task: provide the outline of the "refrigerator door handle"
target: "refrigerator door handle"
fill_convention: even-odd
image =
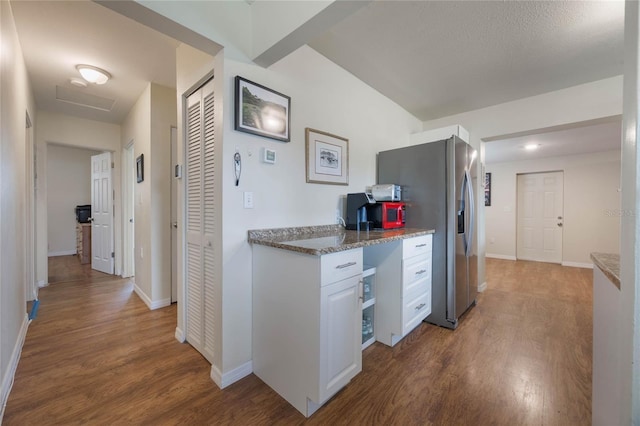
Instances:
[[[469,224],[465,240],[467,244],[466,249],[466,256],[469,257],[472,251],[473,236],[475,217],[475,207],[474,196],[473,192],[472,181],[469,171],[465,169],[465,176],[466,186],[468,197],[466,205],[469,212]]]

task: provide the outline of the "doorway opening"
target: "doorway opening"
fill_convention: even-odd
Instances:
[[[122,188],[123,194],[123,258],[122,277],[135,280],[135,223],[134,219],[135,215],[135,181],[136,177],[135,168],[134,141],[132,139],[126,146],[123,151],[123,184]]]
[[[91,157],[102,152],[87,148],[60,144],[46,143],[46,153],[47,211],[47,239],[48,257],[68,256],[68,262],[57,262],[61,269],[49,269],[49,283],[58,282],[60,277],[68,275],[65,266],[83,262],[86,264],[91,263],[93,247],[92,223],[86,221],[87,217],[81,217],[79,222],[76,210],[76,206],[86,206],[92,204],[92,170]]]

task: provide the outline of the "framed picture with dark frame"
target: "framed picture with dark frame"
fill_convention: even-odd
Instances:
[[[235,80],[235,130],[286,142],[290,142],[290,116],[291,98],[264,86],[236,75]]]
[[[348,185],[349,158],[348,145],[348,139],[328,133],[306,127],[305,131],[306,147],[306,170],[307,174],[306,179],[306,183],[315,183],[339,185]]]
[[[137,183],[139,183],[143,182],[144,178],[144,156],[145,155],[141,154],[137,157],[136,162],[136,171]]]
[[[484,205],[487,206],[491,206],[491,174],[492,173],[489,172],[485,173],[484,192]]]

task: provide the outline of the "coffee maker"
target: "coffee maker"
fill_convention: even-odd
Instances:
[[[368,220],[367,215],[368,206],[377,203],[370,193],[361,192],[363,193],[351,193],[347,194],[347,212],[345,224],[346,229],[351,230],[368,230],[373,228],[373,222]]]

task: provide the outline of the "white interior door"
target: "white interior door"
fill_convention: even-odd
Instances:
[[[92,221],[92,268],[105,273],[113,274],[114,265],[113,236],[113,201],[111,167],[111,152],[107,152],[91,157],[92,183]]]
[[[562,263],[563,225],[563,172],[523,174],[517,176],[517,259],[556,263]]]
[[[187,98],[185,178],[186,204],[186,253],[185,257],[186,315],[186,340],[208,360],[213,364],[214,333],[214,320],[213,316],[214,302],[214,293],[213,278],[215,261],[214,242],[215,219],[214,188],[214,107],[213,80]]]
[[[171,303],[177,302],[177,271],[178,235],[177,202],[178,178],[175,176],[173,166],[177,164],[177,128],[173,127],[171,129],[171,184],[171,194],[170,198],[171,208]]]

